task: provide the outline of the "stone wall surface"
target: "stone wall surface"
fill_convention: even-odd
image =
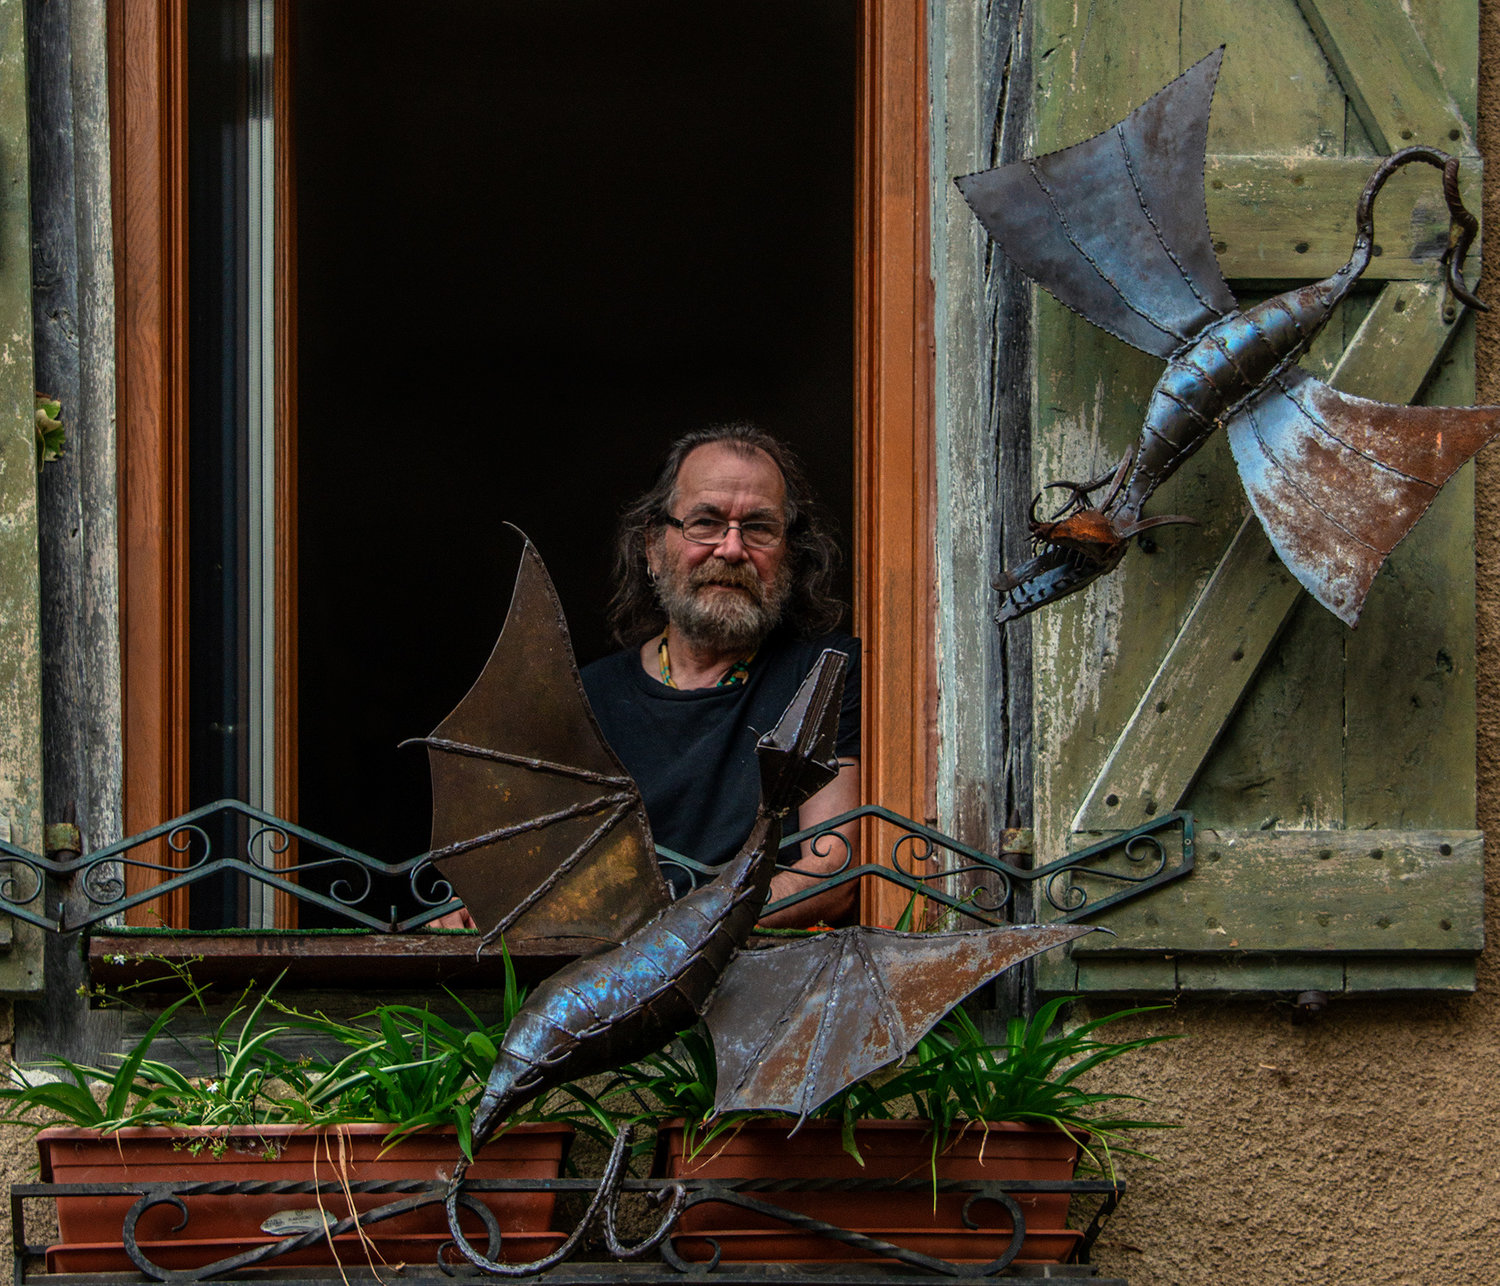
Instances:
[[[35,1182],[36,1155],[31,1131],[20,1126],[0,1126],[0,1182],[8,1195],[11,1184]],[[4,1211],[0,1213],[0,1251],[9,1265],[12,1246],[12,1225],[8,1199]],[[31,1222],[42,1218],[38,1203],[32,1203],[27,1211],[28,1231],[36,1240],[36,1228],[31,1227]]]
[[[8,1195],[11,1184],[35,1181],[36,1152],[31,1130],[24,1127],[0,1125],[0,1191]],[[0,1001],[0,1058],[8,1068],[14,1049],[13,1007],[10,1001]],[[0,1261],[9,1264],[12,1244],[12,1233],[8,1198],[0,1209],[0,1257]],[[38,1219],[41,1213],[34,1205],[27,1218]]]
[[[1500,447],[1491,446],[1478,458],[1476,530],[1478,574],[1478,818],[1487,846],[1487,952],[1479,964],[1477,993],[1463,1000],[1336,1002],[1310,1023],[1275,1003],[1182,1002],[1160,1015],[1118,1023],[1119,1036],[1179,1031],[1188,1037],[1141,1053],[1109,1075],[1109,1086],[1152,1098],[1152,1116],[1181,1123],[1181,1129],[1146,1137],[1153,1160],[1126,1160],[1130,1193],[1102,1239],[1096,1259],[1135,1286],[1284,1286],[1493,1286],[1500,1278],[1500,973],[1496,963],[1500,900],[1500,506]],[[1500,0],[1481,0],[1480,146],[1489,170],[1483,216],[1489,229],[1500,223]],[[1500,317],[1500,310],[1478,319],[1478,402],[1500,404]],[[1479,287],[1481,296],[1500,296],[1500,275],[1490,269]]]

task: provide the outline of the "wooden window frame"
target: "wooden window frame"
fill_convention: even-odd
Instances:
[[[929,144],[927,64],[927,5],[893,0],[867,0],[862,7],[856,178],[856,398],[855,619],[864,645],[862,799],[936,825],[935,508],[933,293],[930,265]],[[860,917],[867,924],[894,925],[910,895],[885,880],[864,882]],[[864,861],[877,861],[875,826],[867,825],[860,839]]]
[[[188,809],[188,467],[187,75],[186,50],[187,0],[109,0],[108,13],[116,266],[121,622],[123,683],[124,823],[127,835],[146,829]],[[296,633],[295,309],[286,285],[295,281],[295,235],[288,99],[290,80],[286,59],[276,60],[276,305],[275,312],[277,529],[275,611],[279,626],[275,654],[276,798],[280,814],[295,818]],[[131,915],[134,923],[187,924],[187,890],[181,889]],[[292,0],[276,0],[275,31],[288,32]],[[151,873],[129,869],[128,892],[146,887]],[[277,915],[283,921],[295,914],[290,898],[278,894]]]
[[[934,522],[932,295],[929,260],[926,6],[897,0],[863,0],[859,23],[856,193],[855,618],[865,644],[863,796],[909,816],[932,820],[935,814]],[[108,0],[118,313],[120,568],[124,686],[125,828],[134,834],[188,809],[188,645],[186,0]],[[278,815],[296,819],[295,309],[284,287],[276,306],[278,550],[276,564],[276,786]],[[277,58],[277,282],[295,281],[287,59]],[[883,881],[863,895],[866,922],[891,923],[905,898]],[[187,894],[181,889],[164,900],[144,922],[186,925]],[[276,0],[278,41],[290,30],[293,0]],[[150,875],[131,872],[132,892]],[[872,856],[873,829],[865,835],[865,852]]]

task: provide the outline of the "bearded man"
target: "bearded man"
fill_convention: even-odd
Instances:
[[[823,527],[802,471],[784,444],[753,426],[735,423],[689,434],[673,445],[655,485],[622,515],[610,623],[622,650],[583,669],[583,685],[606,738],[640,787],[656,843],[713,868],[736,854],[753,825],[760,792],[754,742],[775,723],[824,648],[835,647],[850,657],[837,743],[840,775],[799,809],[798,828],[812,827],[856,806],[858,795],[859,715],[859,641],[831,631],[843,614],[830,589],[836,549]],[[806,842],[794,866],[773,878],[771,899],[789,896],[854,859],[855,825],[846,824],[838,837]],[[846,916],[855,903],[853,883],[803,901],[763,924],[795,927]],[[678,896],[705,877],[665,860],[662,872]]]

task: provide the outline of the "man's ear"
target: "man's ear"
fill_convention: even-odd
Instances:
[[[651,579],[654,583],[660,574],[662,554],[662,540],[659,528],[645,538],[645,553],[648,570]]]

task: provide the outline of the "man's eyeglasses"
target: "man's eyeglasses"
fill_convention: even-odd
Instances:
[[[738,529],[743,544],[749,549],[768,550],[777,547],[785,537],[785,523],[770,519],[756,519],[739,522],[703,515],[695,516],[684,520],[663,514],[662,522],[679,530],[688,542],[712,546],[723,542],[731,528]]]

